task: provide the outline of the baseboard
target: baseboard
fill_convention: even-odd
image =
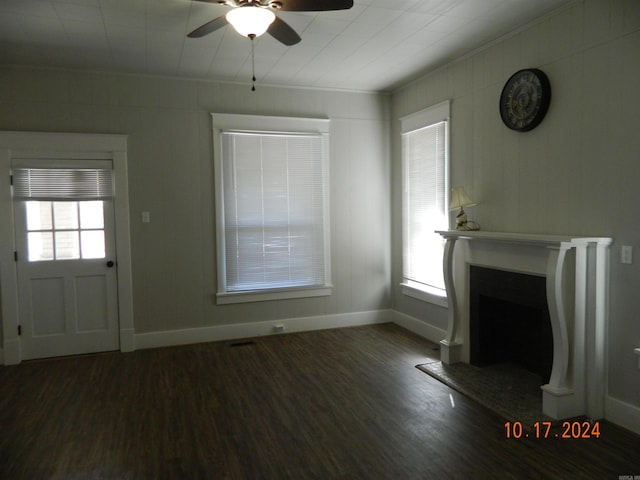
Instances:
[[[20,351],[20,345],[19,338],[12,338],[14,339],[5,340],[2,345],[2,348],[0,348],[0,362],[4,365],[14,365],[19,364],[21,360]]]
[[[135,335],[135,349],[141,349],[219,341],[257,337],[276,334],[276,326],[284,326],[284,333],[288,333],[366,325],[393,322],[393,310],[374,311],[292,318],[259,322],[224,325],[176,330],[145,333],[139,333]]]
[[[413,332],[422,337],[435,343],[438,343],[446,337],[446,331],[411,316],[397,311],[393,311],[393,323]]]
[[[640,435],[640,407],[632,405],[607,395],[605,398],[605,418],[613,423]]]
[[[120,352],[131,352],[135,350],[135,331],[132,327],[131,329],[120,329]]]

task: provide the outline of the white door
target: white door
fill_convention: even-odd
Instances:
[[[23,359],[41,358],[115,350],[119,349],[119,335],[117,293],[117,272],[114,229],[113,199],[102,190],[112,190],[110,169],[14,168],[14,213],[16,238],[19,303],[20,341]],[[108,184],[93,191],[96,172],[108,179]]]

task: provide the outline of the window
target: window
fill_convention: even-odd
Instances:
[[[27,201],[26,205],[27,213],[27,236],[28,262],[39,261],[85,259],[100,259],[105,258],[105,247],[103,201],[58,202],[42,201]]]
[[[13,173],[13,183],[14,197],[25,202],[27,239],[27,258],[28,262],[106,258],[105,247],[104,200],[112,197],[112,173],[110,168],[14,168]]]
[[[446,294],[443,276],[443,265],[444,239],[434,231],[448,229],[447,199],[448,183],[448,144],[449,102],[445,102],[401,119],[402,141],[403,187],[403,290],[406,294],[442,304],[446,304]]]
[[[319,120],[213,114],[217,197],[218,303],[227,303],[330,294],[326,173],[328,120]]]

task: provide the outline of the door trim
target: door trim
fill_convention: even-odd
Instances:
[[[118,266],[118,304],[120,351],[127,352],[135,350],[133,311],[131,255],[127,163],[127,135],[95,134],[23,132],[0,132],[0,223],[3,227],[0,231],[0,296],[2,329],[0,354],[0,363],[7,365],[21,363],[20,338],[18,334],[19,305],[18,300],[17,267],[14,259],[15,245],[15,232],[11,191],[9,177],[12,158],[52,158],[68,156],[68,158],[107,157],[113,161],[113,172],[116,189],[114,200],[115,236]]]

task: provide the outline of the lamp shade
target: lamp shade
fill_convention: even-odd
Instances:
[[[253,35],[257,37],[265,33],[276,17],[274,13],[268,9],[250,6],[231,9],[225,16],[226,20],[232,25],[237,32],[246,37]]]
[[[476,203],[472,201],[462,186],[452,187],[451,200],[449,207],[450,210],[454,210],[460,208],[476,205]]]

